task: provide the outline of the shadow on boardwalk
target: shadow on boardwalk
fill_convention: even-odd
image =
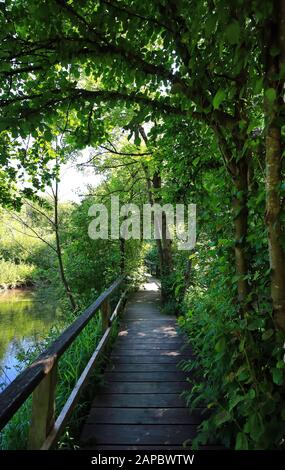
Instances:
[[[189,387],[185,374],[176,367],[182,359],[192,357],[189,348],[183,348],[183,337],[177,332],[176,317],[161,313],[159,283],[155,278],[149,277],[147,282],[130,298],[126,306],[118,337],[113,348],[109,366],[105,374],[105,386],[101,387],[93,402],[81,436],[81,448],[102,450],[113,449],[166,449],[182,449],[183,443],[192,439],[196,434],[196,428],[202,419],[201,414],[202,408],[190,413],[181,397],[181,392]]]

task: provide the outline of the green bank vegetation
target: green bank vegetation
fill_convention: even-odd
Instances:
[[[197,244],[191,252],[178,251],[176,240],[169,241],[165,235],[152,246],[151,258],[160,262],[163,308],[178,314],[196,354],[196,362],[182,366],[196,377],[193,394],[185,395],[190,406],[207,405],[212,415],[202,423],[195,445],[211,441],[213,435],[227,446],[236,449],[284,449],[285,406],[284,402],[285,262],[284,230],[285,214],[284,152],[285,8],[284,0],[246,1],[157,0],[143,3],[136,0],[80,1],[51,0],[46,2],[11,0],[1,6],[1,55],[0,145],[1,149],[0,196],[2,206],[11,211],[23,211],[25,199],[44,208],[45,216],[35,223],[48,237],[49,246],[45,243],[32,250],[34,254],[18,263],[16,254],[7,256],[1,247],[2,262],[33,269],[33,278],[56,283],[67,308],[77,312],[98,294],[118,273],[123,266],[136,272],[147,250],[141,240],[91,240],[88,235],[88,208],[95,202],[110,202],[110,194],[120,194],[122,202],[151,203],[195,203],[197,207]],[[58,181],[60,165],[70,159],[76,161],[78,151],[87,147],[92,149],[86,164],[105,180],[79,203],[64,210],[63,222],[58,221],[53,200],[43,205],[38,192]],[[47,218],[54,222],[46,228]],[[26,283],[29,277],[23,273],[22,278]]]

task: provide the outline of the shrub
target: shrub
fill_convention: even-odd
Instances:
[[[22,285],[26,285],[33,282],[35,278],[36,270],[35,266],[27,264],[22,263],[20,264],[16,264],[12,262],[8,261],[0,260],[0,286],[3,288],[12,288],[17,287]]]
[[[194,351],[195,360],[183,362],[182,368],[190,373],[194,383],[192,391],[184,394],[191,409],[200,406],[207,407],[211,412],[210,417],[202,422],[198,437],[194,442],[195,447],[206,442],[221,441],[225,446],[237,449],[274,449],[282,447],[285,425],[284,387],[285,377],[284,348],[284,335],[276,330],[271,317],[269,305],[265,302],[242,316],[237,310],[237,306],[233,303],[229,290],[224,288],[224,280],[221,275],[206,288],[193,289],[188,301],[191,308],[185,316],[180,318],[180,324],[187,334]]]

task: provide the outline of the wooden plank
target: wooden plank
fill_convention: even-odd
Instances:
[[[177,357],[182,355],[182,353],[179,348],[178,349],[174,348],[166,349],[147,349],[149,348],[137,350],[135,349],[130,349],[119,347],[114,347],[112,354],[113,355],[117,356],[121,355],[126,356],[142,356],[146,355],[147,356],[152,355],[153,357],[162,356],[166,356]],[[182,352],[185,354],[186,354],[186,352]]]
[[[121,296],[110,318],[110,321],[111,323],[120,315],[123,308],[126,302],[128,290],[130,288],[126,288],[126,289]]]
[[[176,320],[161,319],[157,318],[156,319],[152,319],[138,320],[133,319],[133,320],[129,319],[126,323],[124,321],[122,324],[122,329],[126,328],[124,327],[135,329],[133,328],[143,329],[145,328],[149,330],[156,328],[157,328],[161,331],[167,331],[171,329],[175,329],[177,325],[176,324]]]
[[[108,382],[155,382],[153,381],[160,382],[173,382],[181,381],[185,382],[187,377],[187,373],[180,371],[176,370],[174,371],[152,372],[146,371],[148,372],[108,372],[104,374],[104,379]]]
[[[133,332],[121,331],[118,337],[118,341],[125,339],[128,340],[136,341],[139,343],[143,343],[141,342],[146,341],[150,342],[153,340],[157,342],[170,342],[176,340],[178,343],[179,336],[175,332],[175,335],[164,334],[143,332],[139,332],[135,331]]]
[[[190,348],[188,348],[184,347],[183,343],[180,343],[176,342],[172,344],[168,343],[170,342],[165,342],[165,344],[162,340],[161,342],[154,343],[150,340],[149,342],[145,341],[145,344],[141,343],[137,343],[139,344],[129,342],[127,343],[117,342],[115,347],[114,350],[119,349],[129,350],[130,349],[137,350],[138,352],[141,350],[149,350],[147,351],[156,350],[163,350],[178,349],[179,351],[184,350],[184,351],[189,350],[190,352]]]
[[[152,333],[153,337],[157,337],[157,335],[164,336],[162,335],[167,335],[173,337],[173,336],[178,337],[179,334],[176,325],[164,325],[164,326],[159,322],[156,323],[156,325],[148,325],[148,322],[143,322],[141,321],[138,325],[134,325],[129,322],[127,324],[123,325],[121,324],[119,335],[125,335],[128,331],[132,331],[133,335],[140,334],[142,330],[143,331],[147,331],[150,333]],[[154,330],[155,332],[152,331]]]
[[[190,413],[181,395],[183,391],[192,388],[191,382],[187,380],[189,374],[178,369],[179,364],[184,360],[190,361],[193,356],[192,348],[188,345],[184,346],[185,338],[179,335],[175,317],[168,317],[158,311],[159,296],[150,291],[140,292],[134,295],[127,305],[124,320],[105,375],[105,385],[99,388],[98,393],[94,400],[82,434],[82,443],[84,447],[101,450],[116,449],[182,449],[183,442],[192,440],[196,434],[197,427],[205,418],[202,409],[197,409]]]
[[[93,423],[104,424],[184,424],[200,424],[203,419],[205,419],[202,408],[197,409],[190,413],[189,408],[91,408],[90,413],[86,422],[89,424]]]
[[[182,346],[181,347],[185,345],[185,342],[180,338],[163,338],[151,337],[147,337],[143,339],[130,337],[121,337],[116,340],[116,345],[125,346],[127,347],[132,346],[135,348],[142,348],[150,346],[162,346],[162,345],[167,347],[169,346],[171,347],[176,345],[177,347]]]
[[[92,407],[102,407],[106,408],[111,407],[118,408],[125,407],[150,407],[148,408],[166,407],[170,408],[171,407],[177,408],[178,407],[185,407],[185,400],[181,397],[175,393],[167,394],[168,393],[160,394],[118,394],[109,394],[108,392],[104,392],[97,395],[95,399],[92,404]]]
[[[55,393],[57,377],[57,365],[56,363],[49,373],[45,377],[34,391],[32,403],[32,413],[31,424],[29,432],[28,445],[28,450],[36,450],[40,449],[48,434],[54,426],[55,416]]]
[[[135,321],[135,323],[148,322],[155,325],[159,322],[160,323],[175,324],[177,319],[173,318],[170,319],[162,316],[158,316],[156,313],[156,309],[154,307],[153,310],[149,309],[149,311],[146,315],[145,310],[140,313],[128,312],[124,315],[124,324],[133,325]],[[146,308],[144,303],[144,309]]]
[[[83,443],[88,444],[112,444],[116,445],[120,444],[127,445],[182,445],[184,441],[194,438],[197,433],[195,425],[148,425],[102,424],[85,424],[81,438]]]
[[[111,382],[102,387],[102,391],[111,394],[121,393],[132,394],[136,393],[140,394],[147,393],[180,393],[190,388],[192,386],[187,382],[122,382]]]
[[[110,304],[109,299],[107,299],[102,303],[101,308],[101,315],[102,329],[103,335],[110,325]]]
[[[141,363],[143,364],[131,363],[122,364],[124,363],[118,363],[116,364],[112,363],[108,366],[107,371],[120,372],[163,372],[167,371],[169,372],[173,371],[174,372],[179,371],[176,364],[174,364],[176,363],[164,365],[166,364],[158,364],[154,363],[150,364]]]
[[[130,329],[121,330],[119,334],[119,337],[123,336],[126,337],[126,336],[143,339],[146,337],[150,338],[164,339],[173,338],[177,338],[178,334],[176,330],[175,329],[166,331],[167,330],[159,330],[159,328],[154,329],[156,328],[151,329],[147,328],[133,328],[135,329],[128,328]]]
[[[177,364],[181,361],[189,358],[189,356],[182,355],[178,356],[163,356],[155,355],[157,356],[149,355],[136,356],[120,355],[112,355],[112,361],[116,364],[150,364],[154,363],[159,364]]]
[[[136,344],[132,345],[132,343],[117,343],[113,351],[114,352],[117,350],[136,350],[140,355],[140,351],[144,350],[152,352],[150,351],[163,350],[175,350],[188,352],[192,352],[192,349],[190,347],[186,347],[181,343],[177,343],[177,342],[172,344],[161,342],[154,344],[151,341],[149,342],[146,341],[145,344],[139,343],[141,344]]]

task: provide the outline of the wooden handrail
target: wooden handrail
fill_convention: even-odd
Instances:
[[[20,407],[37,387],[40,385],[46,386],[42,381],[46,378],[48,387],[55,387],[55,379],[49,380],[52,376],[58,360],[93,317],[100,308],[102,309],[102,314],[103,334],[108,325],[108,320],[106,320],[106,314],[109,319],[109,307],[107,307],[110,297],[113,293],[122,283],[126,275],[121,275],[108,289],[97,298],[95,302],[86,309],[45,351],[44,350],[33,363],[19,374],[16,378],[0,395],[0,430],[6,425]],[[50,419],[51,409],[46,405],[50,399],[50,395],[45,404],[45,411],[48,419]],[[39,400],[43,400],[43,394],[40,394]],[[46,434],[50,433],[50,429],[46,429]],[[33,398],[36,399],[35,393]]]
[[[158,271],[160,271],[158,263],[155,262],[147,259],[145,259],[145,264],[148,268],[151,274],[153,274],[157,276],[159,276],[160,272]]]

